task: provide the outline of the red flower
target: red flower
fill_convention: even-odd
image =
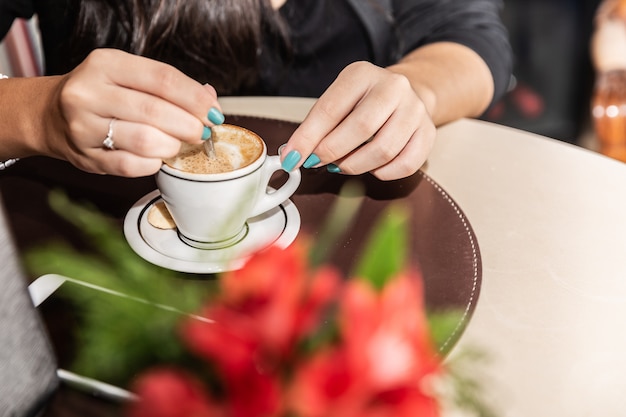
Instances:
[[[351,280],[341,284],[334,269],[324,268],[309,274],[305,246],[298,243],[285,250],[273,248],[253,256],[243,269],[222,276],[220,295],[205,307],[201,315],[212,320],[187,319],[181,329],[184,341],[190,350],[206,361],[219,386],[219,401],[204,396],[201,385],[179,373],[164,371],[149,374],[138,382],[137,391],[144,400],[134,407],[129,417],[277,417],[289,415],[305,417],[434,417],[438,415],[438,404],[428,385],[442,368],[432,345],[424,308],[420,276],[407,272],[389,280],[379,292],[366,280]],[[330,318],[337,326],[338,338],[327,339],[312,353],[295,348],[322,327],[324,309],[332,304],[338,308]]]
[[[419,277],[406,273],[389,281],[381,292],[377,293],[368,282],[360,280],[348,281],[340,304],[339,319],[341,342],[337,348],[316,354],[309,362],[298,369],[290,396],[294,409],[303,417],[336,417],[438,416],[438,406],[428,387],[429,380],[440,371],[440,364],[432,346],[422,303],[422,295]]]
[[[223,416],[205,394],[206,390],[202,384],[191,377],[177,370],[163,369],[157,369],[145,373],[134,383],[133,390],[140,398],[139,402],[131,403],[126,414],[130,417],[216,417]]]
[[[351,366],[345,350],[332,348],[317,353],[308,361],[303,363],[297,368],[289,395],[290,406],[300,417],[347,417],[358,416],[363,407],[364,396],[368,394],[364,389],[360,376]]]
[[[253,256],[242,269],[225,274],[221,279],[222,299],[224,305],[253,321],[259,342],[267,349],[279,355],[289,354],[295,343],[303,336],[308,334],[317,323],[320,310],[337,292],[339,277],[334,268],[326,267],[311,273],[307,260],[308,247],[300,240],[285,249],[274,247]]]
[[[225,395],[222,401],[229,417],[276,417],[280,415],[283,410],[283,395],[279,379],[276,375],[269,373],[265,373],[251,367],[248,373],[235,378],[226,376],[225,379],[226,386]]]
[[[271,368],[273,362],[291,357],[293,349],[302,338],[308,335],[319,322],[320,314],[337,291],[339,279],[334,269],[323,268],[313,274],[309,274],[304,246],[295,244],[284,250],[274,247],[253,256],[243,269],[226,274],[221,279],[222,292],[219,299],[205,308],[201,316],[212,318],[214,324],[190,319],[183,327],[184,338],[191,350],[216,363],[225,374],[246,372],[245,368],[251,364]]]
[[[220,296],[205,308],[201,315],[210,319],[214,322],[193,319],[187,320],[182,327],[183,338],[191,350],[212,364],[224,390],[223,402],[231,417],[277,416],[282,407],[281,379],[294,355],[297,344],[317,326],[324,307],[336,296],[339,280],[334,269],[324,268],[312,274],[308,272],[305,246],[296,243],[287,249],[272,248],[254,255],[241,270],[231,272],[222,276]]]
[[[423,297],[420,277],[414,273],[408,273],[389,280],[380,294],[376,292],[369,283],[362,280],[352,280],[347,283],[338,318],[344,342],[351,359],[359,369],[364,369],[372,387],[382,390],[404,384],[414,383],[416,377],[433,373],[439,370],[439,360],[433,348],[423,303]]]

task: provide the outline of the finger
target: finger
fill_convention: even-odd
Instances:
[[[79,168],[87,172],[112,175],[126,177],[139,177],[151,175],[155,173],[160,169],[162,162],[161,158],[144,158],[124,150],[111,150],[100,148],[98,149],[90,149],[80,157],[70,162]]]
[[[219,106],[219,102],[217,102],[217,92],[215,88],[209,84],[204,84],[203,86],[208,93],[215,99],[217,108],[221,111],[221,107]]]
[[[328,171],[334,173],[340,173],[348,175],[360,175],[368,172],[372,172],[390,163],[402,153],[405,147],[401,147],[397,150],[390,150],[388,147],[384,148],[384,158],[380,150],[380,148],[372,141],[350,153],[345,157],[327,165]]]
[[[97,114],[104,118],[113,117],[119,120],[125,120],[140,124],[153,126],[168,135],[183,141],[193,143],[200,143],[204,130],[204,126],[201,120],[172,103],[149,94],[134,90],[113,86],[102,92],[102,98],[93,110]],[[112,108],[110,103],[124,103]]]
[[[179,152],[181,142],[175,138],[152,126],[116,119],[118,120],[108,122],[108,128],[110,128],[111,137],[115,150],[124,150],[141,157],[148,158],[157,158],[162,159],[175,156]],[[93,142],[93,148],[101,148],[103,145],[103,139],[96,138]]]
[[[398,156],[388,163],[378,168],[371,171],[373,175],[380,179],[385,181],[403,178],[414,174],[425,163],[434,143],[434,139],[436,132],[434,125],[429,125],[422,128],[415,133]]]
[[[352,152],[342,159],[330,166],[330,171],[356,175],[366,172],[371,172],[380,179],[388,180],[406,177],[416,172],[424,163],[432,148],[436,134],[436,129],[421,102],[410,99],[399,107],[374,137],[373,140]]]
[[[367,95],[339,125],[322,140],[315,148],[313,152],[317,155],[322,164],[339,160],[367,141],[374,137],[377,147],[365,145],[362,149],[381,147],[381,156],[398,151],[398,146],[403,146],[404,142],[392,148],[382,148],[386,141],[377,140],[380,132],[387,125],[398,126],[397,119],[402,120],[402,115],[393,117],[398,112],[399,102],[397,92],[388,90],[382,85],[371,90]],[[402,136],[391,136],[389,143],[402,141]],[[357,154],[364,154],[360,149]],[[407,132],[399,132],[406,135]],[[411,129],[405,127],[406,131]]]
[[[104,49],[97,51],[96,59],[109,61],[113,69],[107,72],[109,79],[114,83],[135,90],[140,90],[149,95],[159,97],[164,100],[172,103],[198,118],[206,126],[214,125],[207,115],[212,107],[222,111],[213,88],[206,88],[171,65],[156,61],[151,59],[130,54],[115,54],[115,57],[110,57],[117,51]]]
[[[310,155],[320,142],[344,120],[366,93],[368,87],[365,83],[357,81],[356,77],[351,77],[350,73],[355,64],[351,64],[346,70],[342,71],[337,78],[314,104],[311,110],[299,127],[294,131],[283,152],[283,157],[294,150],[298,150],[301,154],[306,156]]]
[[[92,112],[104,118],[116,117],[118,119],[133,121],[140,123],[153,124],[168,134],[188,142],[199,142],[207,133],[205,126],[210,125],[208,114],[216,111],[215,106],[219,106],[214,88],[210,86],[203,86],[168,65],[119,51],[107,50],[96,50],[71,74],[64,86],[61,99],[67,114],[83,114]],[[151,78],[142,74],[142,66],[148,67],[147,72],[156,67],[168,73],[172,80],[169,84],[174,85],[175,94],[167,88],[163,89],[167,82],[155,87],[145,80]],[[78,132],[82,135],[90,133],[83,131],[92,126],[74,118],[70,123],[72,132]],[[120,71],[116,68],[120,65],[131,68]],[[189,97],[197,97],[192,99],[195,105],[187,103]],[[166,92],[159,96],[159,90]],[[219,116],[223,119],[221,112],[217,110]]]
[[[429,118],[422,103],[413,96],[408,96],[393,112],[374,136],[372,140],[342,160],[341,166],[343,171],[350,174],[359,174],[373,170],[389,163],[401,153],[410,139],[421,126],[427,126],[432,123]]]

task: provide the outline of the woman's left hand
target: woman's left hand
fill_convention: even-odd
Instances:
[[[413,89],[407,77],[366,62],[356,62],[346,67],[339,75],[335,81],[318,100],[302,123],[294,133],[282,151],[283,167],[288,171],[302,165],[306,168],[328,165],[330,171],[354,175],[369,172],[381,180],[399,179],[414,174],[425,162],[433,146],[436,128],[423,102]]]

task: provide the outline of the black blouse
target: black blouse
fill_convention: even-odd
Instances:
[[[345,66],[354,61],[366,60],[382,66],[388,65],[415,48],[425,44],[441,41],[453,41],[467,46],[479,54],[490,68],[495,84],[494,102],[507,91],[512,67],[512,56],[507,33],[499,17],[502,0],[381,0],[390,5],[390,24],[385,33],[373,33],[355,6],[355,2],[365,2],[369,0],[288,0],[280,11],[289,28],[294,53],[290,62],[280,62],[271,54],[262,55],[261,82],[260,94],[318,97]],[[46,74],[67,73],[70,60],[68,47],[74,14],[67,0],[0,0],[0,38],[4,37],[15,17],[31,18],[34,13],[38,16],[44,52]],[[375,39],[386,39],[389,54],[380,57],[373,44]]]

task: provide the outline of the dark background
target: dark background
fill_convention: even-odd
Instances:
[[[593,17],[601,0],[504,0],[503,20],[508,29],[515,56],[514,75],[516,82],[514,88],[485,115],[483,119],[529,131],[564,141],[578,144],[580,136],[589,125],[589,105],[594,77],[590,59],[589,46],[593,25]]]

